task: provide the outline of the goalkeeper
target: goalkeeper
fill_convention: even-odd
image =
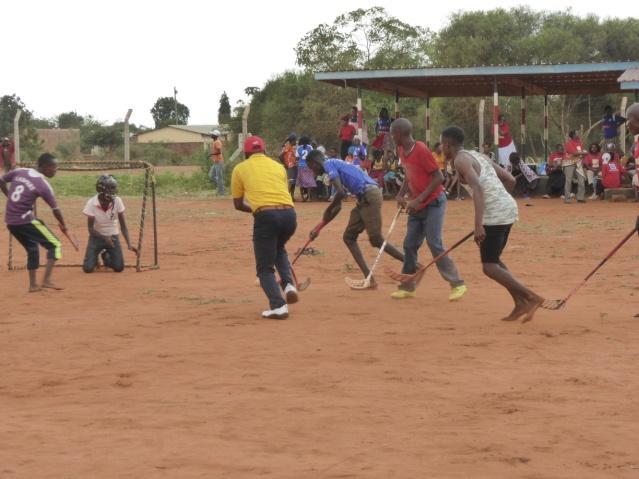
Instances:
[[[113,269],[116,273],[124,270],[124,259],[119,238],[120,228],[127,245],[128,250],[137,254],[137,250],[131,244],[124,214],[125,209],[122,199],[117,196],[117,181],[112,175],[101,175],[98,179],[96,185],[97,194],[86,202],[83,212],[87,217],[87,223],[89,234],[89,238],[83,264],[83,271],[88,274],[94,271],[98,262],[98,255],[100,255],[104,266]]]

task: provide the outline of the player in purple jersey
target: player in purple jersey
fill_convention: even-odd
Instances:
[[[62,289],[54,283],[51,278],[55,261],[61,258],[61,242],[47,227],[43,222],[35,217],[34,208],[37,198],[41,197],[52,209],[53,214],[58,221],[62,231],[66,233],[67,229],[62,214],[57,205],[54,193],[46,178],[55,176],[57,169],[57,161],[54,156],[48,153],[44,153],[39,157],[37,170],[32,168],[19,168],[11,171],[0,178],[0,189],[7,197],[7,204],[5,214],[5,222],[11,234],[23,245],[28,254],[27,267],[29,274],[29,292],[41,291],[43,288]],[[47,250],[47,261],[42,284],[38,285],[36,277],[36,271],[39,266],[39,244]]]

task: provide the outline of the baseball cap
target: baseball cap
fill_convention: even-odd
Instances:
[[[254,135],[249,137],[245,140],[243,149],[245,153],[249,153],[264,152],[265,148],[264,140],[258,136]]]

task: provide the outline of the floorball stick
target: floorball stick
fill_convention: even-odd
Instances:
[[[60,228],[63,233],[71,243],[75,250],[75,251],[79,251],[79,244],[77,238],[73,233],[68,231],[61,228]]]
[[[469,239],[474,236],[474,231],[473,230],[446,250],[437,256],[433,258],[431,262],[419,268],[416,273],[410,274],[397,273],[387,269],[386,272],[391,278],[399,282],[406,283],[412,281],[416,281],[416,285],[419,284],[426,270],[442,258],[448,255],[452,251]]]
[[[314,239],[314,238],[309,237],[303,246],[297,253],[291,263],[291,274],[294,280],[298,291],[303,291],[308,288],[311,282],[310,276],[304,282],[300,283],[297,279],[296,275],[294,271],[293,266],[304,252],[308,246]],[[325,224],[322,220],[316,227],[315,230],[319,233]]]
[[[399,207],[392,221],[387,234],[382,245],[381,246],[367,277],[361,280],[355,280],[348,277],[345,280],[348,286],[352,289],[366,289],[370,287],[373,274],[384,252],[384,251],[392,232],[394,229],[398,218],[404,207]]]
[[[554,310],[561,309],[574,294],[598,271],[626,242],[637,233],[637,229],[633,229],[617,244],[611,252],[607,254],[599,264],[578,284],[572,289],[565,299],[555,300],[546,300],[542,303],[541,307],[545,309]]]

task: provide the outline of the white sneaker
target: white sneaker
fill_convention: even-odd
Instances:
[[[289,283],[290,284],[287,284],[284,290],[286,301],[289,304],[293,304],[299,301],[298,292],[294,285]]]
[[[277,308],[272,310],[262,311],[262,317],[268,319],[286,319],[288,316],[288,308],[287,303],[279,308]]]

